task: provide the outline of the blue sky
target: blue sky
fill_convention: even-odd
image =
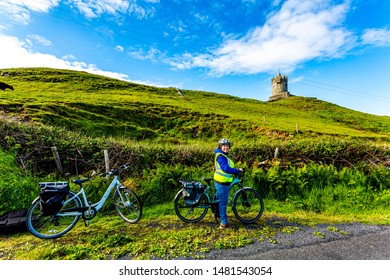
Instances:
[[[134,0],[130,1],[114,0],[0,0],[0,68],[25,67],[48,67],[80,70],[135,82],[164,87],[177,87],[183,89],[208,91],[267,101],[271,93],[271,78],[280,72],[289,77],[289,92],[294,95],[313,97],[366,113],[390,116],[390,0],[384,0],[285,0],[222,0],[218,1],[202,0]]]

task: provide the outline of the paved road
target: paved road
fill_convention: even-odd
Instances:
[[[205,255],[206,259],[273,260],[390,260],[390,226],[382,226],[355,224],[337,225],[340,230],[339,232],[330,232],[327,225],[321,225],[315,229],[308,227],[291,234],[281,234],[274,239],[278,240],[277,245],[266,241],[256,243],[242,248],[237,248],[233,250],[214,250]],[[321,232],[325,233],[323,238],[319,238],[314,232]]]
[[[246,259],[280,260],[390,260],[390,230],[387,231],[353,237],[348,239],[338,240],[287,249],[277,249],[266,252],[259,252],[246,257]]]

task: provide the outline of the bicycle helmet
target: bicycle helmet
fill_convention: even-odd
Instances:
[[[231,144],[229,140],[225,138],[223,138],[219,140],[218,143],[218,148],[221,148],[222,145],[229,145],[229,148]]]

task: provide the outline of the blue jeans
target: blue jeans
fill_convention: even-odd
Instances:
[[[228,224],[227,209],[228,199],[229,195],[230,185],[225,185],[215,182],[214,182],[219,200],[219,209],[221,221],[222,224],[226,225]]]

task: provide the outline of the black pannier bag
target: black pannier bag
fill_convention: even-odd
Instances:
[[[46,216],[53,215],[57,214],[62,207],[64,202],[66,198],[69,193],[70,189],[68,182],[44,182],[38,184],[42,188],[39,195],[40,199],[40,203],[41,211],[42,215]]]
[[[0,234],[9,234],[27,231],[26,223],[26,219],[27,209],[19,209],[21,210],[16,210],[10,211],[0,216]]]
[[[195,181],[191,181],[179,180],[183,187],[182,190],[182,194],[187,206],[194,206],[199,203],[200,198],[206,187],[201,182]]]

